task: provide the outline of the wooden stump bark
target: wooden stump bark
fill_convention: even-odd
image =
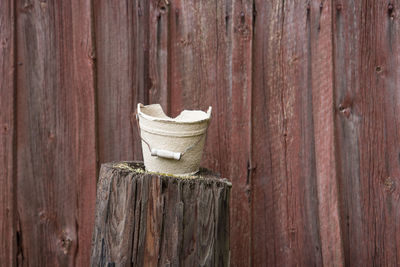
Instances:
[[[190,179],[172,176],[161,175],[145,172],[143,164],[134,162],[104,163],[101,168],[97,191],[96,212],[95,225],[92,243],[91,266],[228,266],[230,253],[229,244],[229,199],[231,184],[225,179],[220,178],[206,169],[202,169],[199,173]]]

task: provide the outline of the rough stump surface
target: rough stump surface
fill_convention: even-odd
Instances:
[[[93,232],[91,266],[228,266],[230,253],[229,246],[229,200],[231,184],[226,179],[222,179],[206,169],[201,169],[199,173],[189,178],[164,175],[145,172],[143,164],[135,162],[104,163],[101,168],[97,191],[95,227]]]

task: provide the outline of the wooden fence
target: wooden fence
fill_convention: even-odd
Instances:
[[[400,254],[400,99],[400,1],[286,0],[136,0],[132,1],[88,0],[41,1],[29,0],[1,0],[0,5],[0,261],[2,266],[88,266],[94,215],[96,180],[100,164],[108,161],[141,159],[141,147],[130,119],[137,103],[160,103],[172,115],[176,115],[184,108],[205,108],[212,104],[214,114],[207,141],[203,164],[229,178],[233,184],[231,204],[231,266],[398,266]]]

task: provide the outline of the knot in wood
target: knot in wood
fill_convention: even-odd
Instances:
[[[345,116],[346,118],[350,118],[349,117],[351,113],[351,111],[350,107],[346,107],[344,104],[340,104],[339,106],[339,110],[341,114]]]
[[[72,244],[72,238],[65,232],[67,231],[63,231],[60,237],[60,245],[62,250],[64,254],[66,254],[68,253],[70,248]]]
[[[394,180],[390,177],[387,177],[384,182],[385,190],[386,191],[391,194],[392,193],[394,192],[395,188],[395,184]]]

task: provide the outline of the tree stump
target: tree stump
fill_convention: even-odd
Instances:
[[[146,172],[142,163],[132,162],[104,163],[101,168],[97,191],[95,226],[92,241],[91,266],[228,266],[230,254],[229,243],[229,200],[231,183],[219,177],[206,169],[201,169],[199,173],[190,178],[162,175]]]

